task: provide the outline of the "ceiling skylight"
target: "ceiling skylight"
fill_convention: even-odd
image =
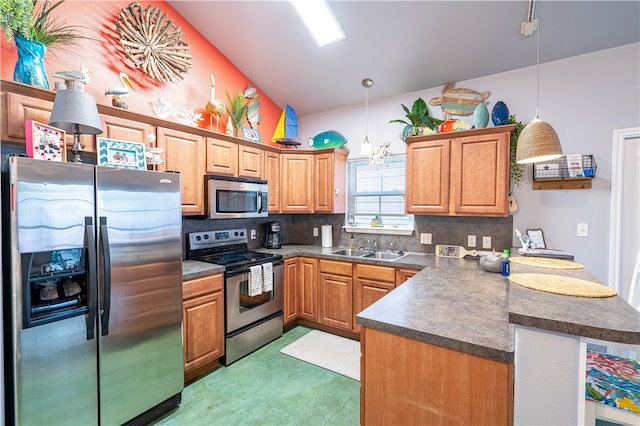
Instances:
[[[335,18],[334,14],[325,0],[289,0],[294,7],[313,36],[317,44],[321,47],[346,38],[346,37],[340,25]]]

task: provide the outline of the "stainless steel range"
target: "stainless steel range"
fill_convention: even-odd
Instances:
[[[218,264],[225,267],[225,355],[222,360],[224,365],[230,364],[282,335],[283,331],[283,274],[282,255],[256,252],[248,250],[247,229],[232,229],[230,230],[197,232],[187,234],[188,247],[187,254],[188,259]]]

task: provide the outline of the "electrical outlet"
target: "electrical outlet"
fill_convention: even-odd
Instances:
[[[420,243],[423,244],[432,244],[432,234],[430,233],[421,233],[420,236]]]
[[[251,229],[250,232],[250,237],[251,239],[255,239],[257,238],[257,234],[255,229]]]
[[[319,228],[315,227],[313,229],[313,236],[316,237],[318,236],[318,229]]]
[[[582,237],[588,237],[589,235],[589,227],[588,223],[578,223],[577,226],[577,236]]]
[[[483,236],[482,239],[483,248],[486,249],[490,249],[491,247],[491,237],[487,236]]]
[[[468,239],[467,246],[470,247],[476,247],[476,236],[474,235],[468,235]]]

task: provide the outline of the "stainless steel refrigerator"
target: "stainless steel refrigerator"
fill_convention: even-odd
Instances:
[[[181,202],[179,174],[101,167],[86,164],[50,162],[9,156],[3,165],[3,254],[5,314],[5,366],[7,401],[7,423],[54,425],[118,425],[133,420],[132,424],[143,424],[179,405],[183,388]]]

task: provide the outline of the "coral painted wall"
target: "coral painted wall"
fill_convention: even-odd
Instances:
[[[193,108],[194,112],[202,113],[204,120],[199,122],[198,127],[210,129],[209,114],[205,112],[205,106],[210,96],[210,74],[215,76],[215,97],[227,103],[225,92],[233,93],[244,90],[248,83],[257,88],[259,93],[261,106],[260,110],[261,118],[258,128],[262,143],[272,145],[270,141],[282,110],[246,76],[165,1],[140,2],[143,8],[157,6],[171,18],[184,34],[182,40],[189,44],[193,62],[188,73],[183,75],[184,80],[173,83],[160,83],[136,68],[126,56],[120,44],[115,25],[122,9],[128,6],[131,2],[118,0],[98,1],[66,0],[56,11],[56,17],[67,24],[82,26],[83,34],[93,39],[83,41],[69,50],[51,49],[45,55],[45,65],[52,90],[57,79],[52,77],[55,72],[65,70],[79,70],[84,64],[92,70],[90,82],[84,90],[94,96],[98,104],[111,105],[111,98],[104,95],[105,90],[114,86],[120,86],[119,72],[127,73],[136,88],[126,99],[129,111],[154,116],[148,101],[160,96],[178,108]],[[12,81],[17,54],[14,42],[7,42],[5,37],[1,35],[0,77]],[[218,131],[225,134],[227,115],[220,117]],[[225,4],[211,1],[211,13],[216,13],[216,9],[223,8]],[[216,130],[216,120],[213,116],[213,130]]]

